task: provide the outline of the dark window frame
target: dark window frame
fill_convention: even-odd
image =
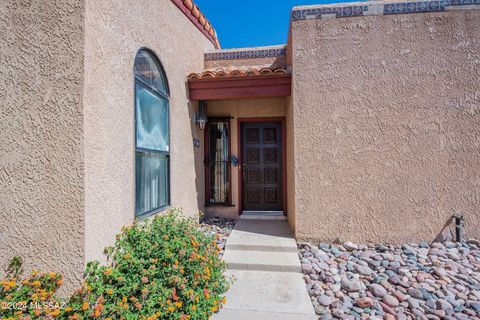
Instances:
[[[167,76],[162,64],[155,53],[151,50],[147,48],[140,48],[135,55],[135,60],[140,53],[145,52],[153,59],[165,83],[166,91],[162,92],[153,86],[147,83],[136,75],[135,62],[134,63],[134,139],[135,143],[134,158],[134,168],[135,194],[134,217],[137,219],[144,219],[170,208],[171,204],[171,160],[170,156],[171,148],[170,126],[171,122],[170,115],[170,91]],[[164,151],[140,147],[137,144],[137,132],[138,128],[137,121],[137,86],[140,86],[167,101],[168,145],[168,151]],[[148,211],[141,213],[136,213],[136,202],[137,188],[136,181],[137,177],[136,170],[136,153],[155,153],[160,154],[166,158],[167,162],[167,202],[166,204]]]
[[[205,206],[233,206],[232,201],[232,190],[231,155],[231,143],[232,139],[231,132],[231,117],[209,117],[208,120],[207,125],[204,131],[204,139],[205,143],[204,146],[205,161],[204,159],[205,171]],[[227,202],[210,202],[211,194],[211,189],[210,176],[211,172],[210,159],[210,123],[227,123],[227,131],[228,135],[227,139],[228,145],[228,151],[226,163],[227,167],[227,179],[228,183]]]

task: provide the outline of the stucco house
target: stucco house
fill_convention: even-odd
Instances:
[[[431,241],[452,232],[452,214],[459,213],[465,217],[465,235],[480,237],[480,0],[383,1],[293,7],[287,44],[277,46],[222,50],[212,25],[191,0],[110,1],[84,0],[56,1],[0,1],[0,262],[3,266],[14,254],[24,256],[26,267],[63,272],[68,287],[80,280],[86,261],[103,258],[103,248],[112,243],[122,226],[159,213],[170,207],[179,207],[192,216],[201,210],[210,215],[237,217],[252,215],[286,216],[297,238],[331,241],[335,239],[380,242]]]

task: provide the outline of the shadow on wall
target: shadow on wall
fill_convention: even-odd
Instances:
[[[444,225],[439,233],[435,238],[434,241],[439,242],[444,242],[449,241],[456,242],[459,237],[463,240],[467,240],[471,238],[469,236],[466,232],[466,222],[463,216],[454,215],[449,218]]]
[[[435,236],[434,242],[439,242],[452,241],[455,239],[455,235],[452,231],[452,226],[454,226],[454,222],[455,220],[453,216],[452,215],[445,223],[441,230],[436,237]]]
[[[274,61],[271,66],[272,69],[281,68],[287,68],[286,57],[277,57]]]
[[[195,182],[197,201],[197,206],[200,211],[204,211],[205,186],[204,179],[204,163],[203,146],[204,142],[203,131],[197,128],[194,120],[195,118],[195,113],[198,108],[198,102],[194,101],[189,101],[188,106],[188,112],[189,116],[191,133],[192,141],[192,146],[194,157],[194,161],[193,165],[195,169]],[[194,144],[194,139],[196,139],[199,141],[199,145]],[[188,85],[186,82],[186,91],[188,94]]]

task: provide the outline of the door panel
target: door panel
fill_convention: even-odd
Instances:
[[[242,183],[243,205],[243,210],[256,211],[279,211],[283,210],[282,169],[282,130],[281,123],[242,123],[241,131],[242,137],[242,147],[241,145],[243,164],[243,179]]]

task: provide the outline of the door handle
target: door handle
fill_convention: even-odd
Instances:
[[[245,181],[246,175],[246,164],[244,163],[242,163],[242,176],[244,181]]]

